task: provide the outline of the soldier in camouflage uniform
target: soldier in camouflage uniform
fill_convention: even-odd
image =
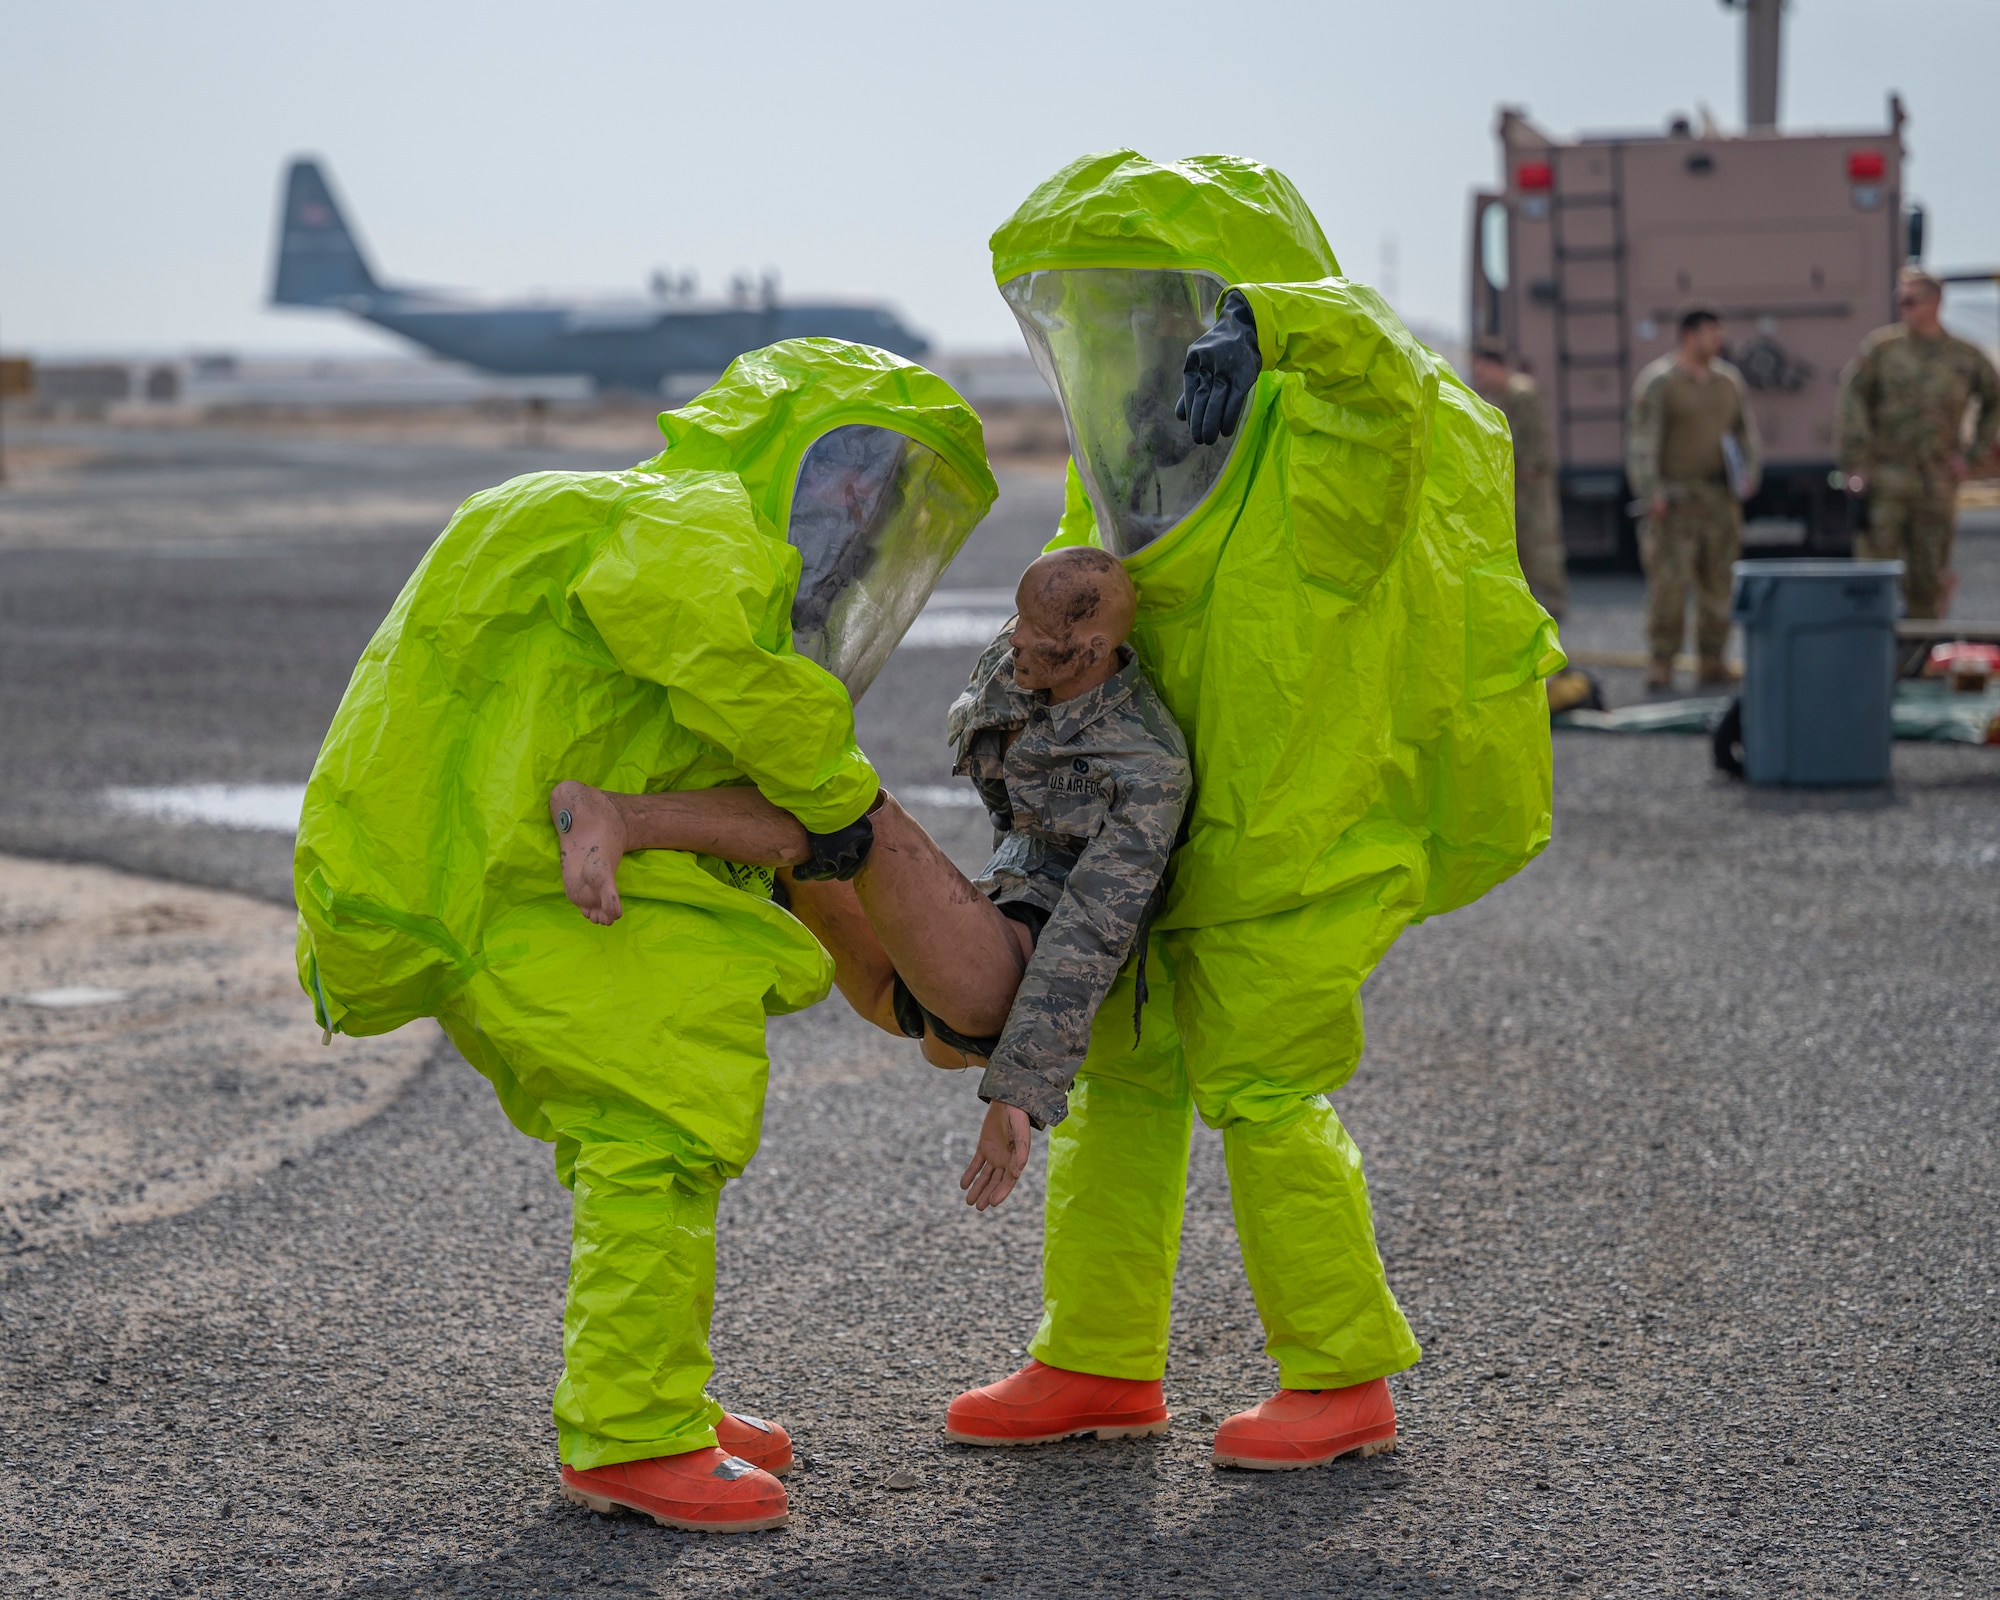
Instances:
[[[1856,554],[1865,558],[1903,560],[1906,610],[1911,617],[1937,618],[1947,597],[1958,488],[1970,466],[1991,447],[2000,424],[2000,375],[1978,347],[1945,331],[1939,319],[1942,285],[1927,273],[1906,268],[1898,288],[1902,322],[1873,332],[1843,376],[1840,415],[1840,464],[1854,490],[1868,495],[1869,526],[1856,538]],[[1974,400],[1979,411],[1968,442],[1966,424]]]
[[[1762,466],[1759,442],[1742,375],[1720,356],[1723,334],[1718,310],[1695,304],[1680,312],[1678,351],[1648,364],[1634,382],[1626,433],[1627,475],[1635,498],[1646,505],[1640,550],[1647,577],[1648,688],[1671,688],[1675,658],[1685,637],[1688,588],[1695,590],[1700,684],[1724,684],[1735,676],[1722,657],[1728,636],[1732,570],[1741,548],[1741,500],[1752,494]]]
[[[1026,1163],[1031,1128],[1060,1122],[1100,1004],[1122,967],[1143,942],[1192,786],[1185,739],[1125,642],[1137,602],[1124,567],[1101,550],[1085,547],[1051,552],[1031,566],[1018,595],[1021,611],[986,649],[947,718],[958,774],[971,779],[995,826],[995,850],[980,878],[970,883],[893,797],[884,795],[871,813],[872,845],[852,882],[786,880],[787,902],[836,958],[836,981],[857,1012],[887,1030],[921,1040],[925,1058],[945,1068],[987,1063],[979,1094],[991,1107],[963,1186],[981,1209],[1004,1198]],[[610,868],[624,849],[667,846],[781,868],[806,859],[804,830],[754,791],[737,788],[647,796],[610,795],[571,782],[551,802],[575,810],[578,827],[599,827],[596,808],[619,810]]]
[[[1524,576],[1536,600],[1558,621],[1565,613],[1567,592],[1565,554],[1560,524],[1553,439],[1546,406],[1537,384],[1525,373],[1508,371],[1504,346],[1497,341],[1481,340],[1472,362],[1473,385],[1483,399],[1501,411],[1509,423],[1514,447],[1515,524],[1518,556]]]

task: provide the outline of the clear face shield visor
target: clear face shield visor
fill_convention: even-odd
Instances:
[[[1226,282],[1210,272],[1173,270],[1080,269],[1027,272],[1002,286],[1041,373],[1060,399],[1075,463],[1094,510],[1100,536],[1111,553],[1127,557],[1151,543],[1193,511],[1218,479],[1241,432],[1205,446],[1195,444],[1187,424],[1176,417],[1187,347],[1212,326]]]
[[[940,577],[982,515],[975,492],[935,451],[889,428],[862,424],[837,427],[813,442],[800,461],[786,538],[800,552],[802,569],[792,614],[794,648],[840,679],[857,702],[922,609]]]

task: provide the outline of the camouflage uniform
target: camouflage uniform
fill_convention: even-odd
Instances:
[[[1730,363],[1714,360],[1709,380],[1694,378],[1671,353],[1646,366],[1635,380],[1627,429],[1627,474],[1635,500],[1650,501],[1657,492],[1667,500],[1664,517],[1647,517],[1641,531],[1641,555],[1648,582],[1647,628],[1649,648],[1656,660],[1675,656],[1684,640],[1686,595],[1691,584],[1695,591],[1697,649],[1705,664],[1719,665],[1728,636],[1733,564],[1741,550],[1741,512],[1720,442],[1723,434],[1736,437],[1746,475],[1754,481],[1761,469],[1761,450],[1743,379]],[[1708,428],[1691,419],[1688,398],[1724,421]],[[1720,395],[1708,387],[1719,380],[1729,387]]]
[[[1936,617],[1950,559],[1955,526],[1957,484],[1950,467],[1962,450],[1968,403],[1978,400],[1979,418],[1964,461],[1978,460],[1991,445],[2000,422],[2000,374],[1976,346],[1945,332],[1935,339],[1912,337],[1905,326],[1893,325],[1873,332],[1842,377],[1840,464],[1844,471],[1868,478],[1869,526],[1856,540],[1856,554],[1872,559],[1903,559],[1907,612],[1914,617]]]
[[[1009,643],[1010,624],[987,649],[949,713],[948,734],[959,753],[954,772],[971,778],[996,827],[996,850],[976,886],[1000,905],[1024,903],[1049,914],[981,1084],[980,1097],[1025,1109],[1037,1127],[1053,1125],[1066,1115],[1068,1088],[1089,1045],[1092,1022],[1108,988],[1135,948],[1162,894],[1165,871],[1191,790],[1191,770],[1184,738],[1129,649],[1120,647],[1121,670],[1101,686],[1060,704],[1016,687]]]
[[[1526,374],[1511,374],[1499,392],[1481,395],[1505,415],[1513,435],[1515,522],[1518,558],[1531,591],[1543,608],[1559,620],[1565,612],[1567,591],[1565,559],[1558,504],[1553,440],[1546,405],[1535,383]]]

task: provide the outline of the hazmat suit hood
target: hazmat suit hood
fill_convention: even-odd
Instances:
[[[568,777],[620,792],[667,792],[748,783],[813,831],[836,831],[867,811],[880,781],[855,739],[853,703],[995,495],[976,416],[940,378],[881,350],[810,338],[746,354],[707,393],[661,419],[665,448],[630,470],[531,472],[471,497],[437,538],[370,641],[330,726],[307,788],[295,858],[302,979],[325,1029],[361,1035],[463,1011],[470,983],[523,948],[522,918],[567,950],[577,913],[556,895],[561,860],[546,808],[551,786]],[[734,942],[712,940],[714,971],[681,952],[659,1004],[701,988],[722,993],[724,968],[774,1012],[817,1002],[831,973],[818,943],[727,862],[661,849],[628,857],[619,876],[628,930],[639,903],[725,918]],[[649,1033],[626,996],[590,1031],[565,1023],[604,1062]],[[457,1033],[477,1061],[479,1031],[545,1014],[501,1005]],[[521,1107],[542,1091],[502,1089],[530,1132],[542,1127]],[[802,573],[814,586],[801,611]]]
[[[741,481],[764,525],[799,552],[800,575],[793,607],[793,647],[831,672],[857,700],[886,661],[970,532],[990,507],[998,491],[985,460],[978,418],[943,379],[886,351],[829,339],[788,340],[739,357],[714,387],[658,420],[668,445],[642,471],[728,470]]]
[[[1054,544],[1095,543],[1122,558],[1141,595],[1134,645],[1193,746],[1199,794],[1161,927],[1209,925],[1308,903],[1351,881],[1365,814],[1383,818],[1398,837],[1401,879],[1389,893],[1354,970],[1365,972],[1402,922],[1467,902],[1530,859],[1548,839],[1549,748],[1540,678],[1561,665],[1553,626],[1522,582],[1513,547],[1507,428],[1370,288],[1341,277],[1338,259],[1295,185],[1267,165],[1219,154],[1161,163],[1124,149],[1078,158],[1041,183],[991,237],[994,275],[1062,404],[1072,447],[1066,508]],[[1240,291],[1254,314],[1262,370],[1234,434],[1203,448],[1172,414],[1188,342],[1208,327],[1224,290]]]
[[[1028,271],[1101,268],[1208,271],[1228,281],[1308,281],[1340,275],[1339,263],[1313,215],[1290,180],[1270,167],[1234,156],[1206,155],[1158,164],[1130,149],[1081,157],[1038,186],[990,239],[996,281],[1002,285]]]
[[[1235,281],[1312,281],[1338,275],[1338,263],[1295,187],[1269,168],[1233,157],[1208,155],[1166,165],[1123,151],[1082,158],[1039,187],[992,239],[996,277],[1046,380],[1062,401],[1074,462],[1110,549],[1128,556],[1162,536],[1208,495],[1234,453],[1234,435],[1200,446],[1175,414],[1186,348],[1214,323],[1222,293]]]

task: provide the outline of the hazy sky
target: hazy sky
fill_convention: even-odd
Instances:
[[[0,340],[29,351],[403,348],[334,314],[265,309],[279,169],[294,152],[319,152],[383,277],[490,291],[639,290],[655,265],[695,269],[714,291],[737,269],[780,271],[787,292],[885,296],[934,339],[958,348],[1014,344],[1016,335],[990,280],[986,237],[1038,181],[1076,154],[1128,144],[1159,158],[1220,149],[1272,162],[1298,182],[1352,276],[1384,283],[1407,318],[1447,329],[1461,325],[1468,189],[1493,177],[1495,105],[1511,101],[1555,132],[1660,126],[1667,114],[1706,103],[1727,127],[1740,118],[1739,17],[1712,0],[1462,0],[1297,4],[1008,0],[1006,5],[479,1],[184,0],[175,6],[67,0],[10,8],[0,66]],[[1909,104],[1910,191],[1930,205],[1934,263],[1999,265],[2000,2],[1981,0],[1791,0],[1781,107],[1789,127],[1881,128],[1891,88]]]

